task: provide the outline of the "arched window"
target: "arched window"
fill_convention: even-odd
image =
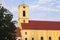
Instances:
[[[25,11],[23,11],[23,16],[25,16]]]
[[[31,39],[34,40],[34,38]]]
[[[25,35],[27,35],[27,32],[25,32]]]
[[[25,8],[25,6],[22,7]]]
[[[19,38],[18,40],[20,40]]]
[[[41,40],[43,40],[43,37],[41,37]]]
[[[49,37],[49,40],[51,40],[51,37]]]
[[[60,36],[59,39],[60,40]]]
[[[27,40],[27,38],[24,39]]]

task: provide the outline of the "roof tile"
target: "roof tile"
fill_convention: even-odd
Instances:
[[[38,30],[60,30],[60,22],[52,21],[29,21],[29,23],[22,23],[22,29],[30,29],[35,30],[33,29]]]

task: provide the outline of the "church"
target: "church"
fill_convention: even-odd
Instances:
[[[18,8],[18,26],[20,31],[19,32],[20,34],[16,37],[19,38],[19,37],[21,38],[16,40],[60,40],[60,22],[56,21],[58,22],[54,21],[39,21],[33,20],[29,20],[28,14],[29,6],[23,3],[24,4],[19,5]]]

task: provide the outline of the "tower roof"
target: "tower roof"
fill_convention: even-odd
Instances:
[[[27,6],[28,8],[28,5],[24,3],[23,3],[20,5],[18,6]]]

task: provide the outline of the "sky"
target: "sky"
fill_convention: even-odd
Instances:
[[[28,5],[29,7],[29,20],[37,20],[50,21],[60,21],[60,0],[4,0],[0,0],[0,4],[2,4],[2,5],[13,13],[13,20],[18,20],[18,5],[21,5],[23,2],[24,1],[24,3]]]

